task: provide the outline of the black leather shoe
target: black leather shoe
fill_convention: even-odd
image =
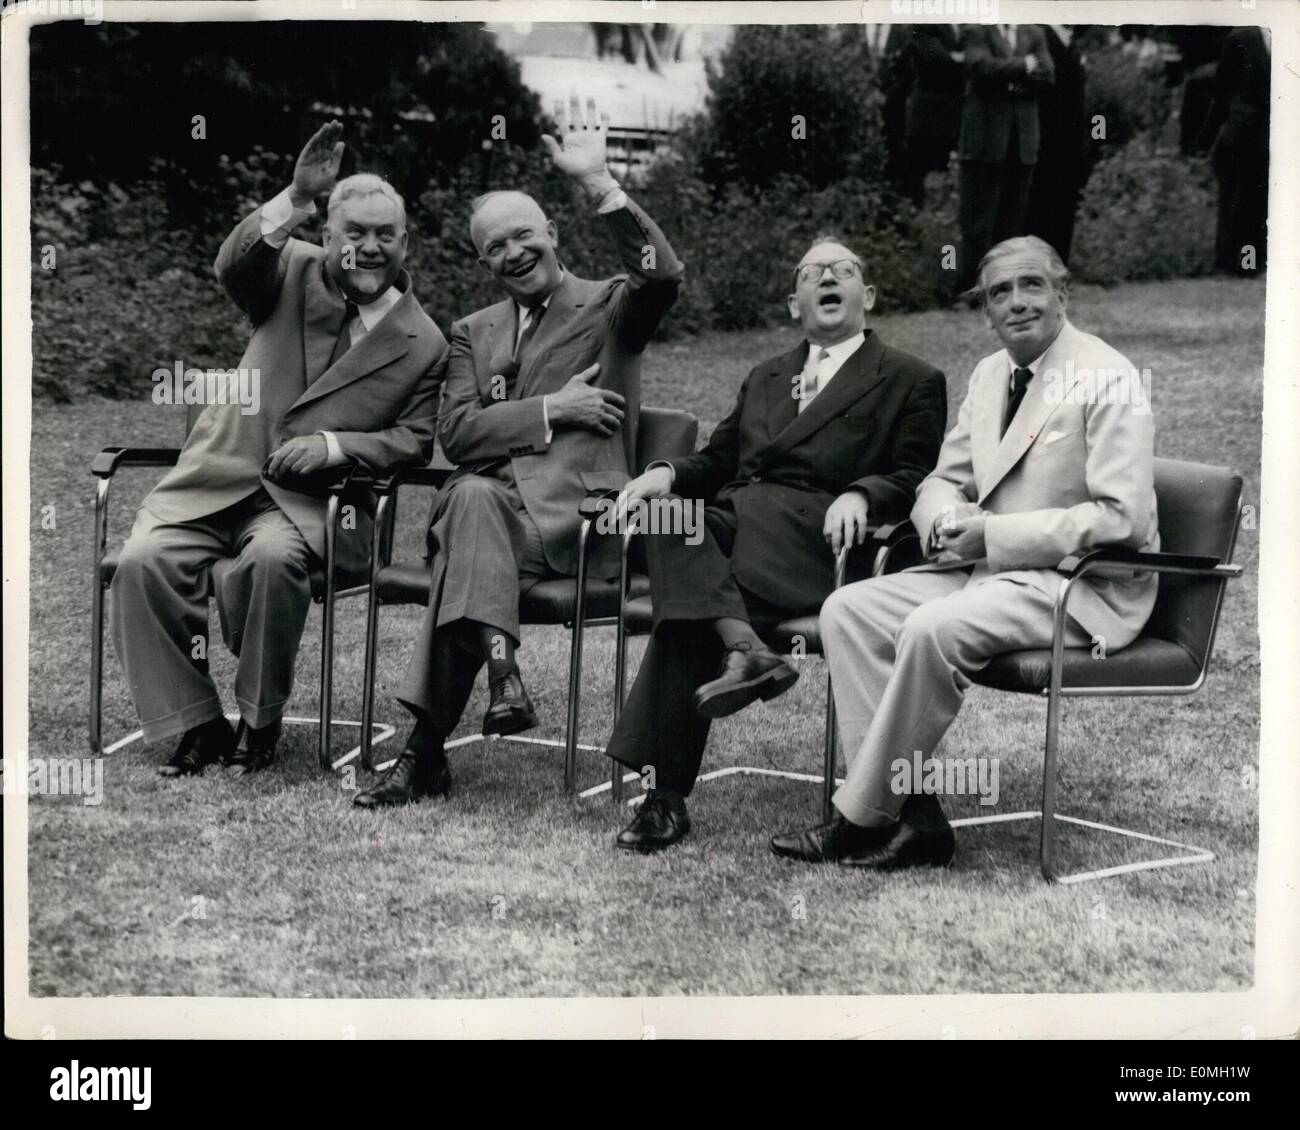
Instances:
[[[691,824],[683,797],[677,793],[664,790],[649,790],[632,821],[616,837],[616,847],[639,852],[651,852],[671,846],[688,834]]]
[[[173,778],[190,775],[201,775],[208,765],[219,762],[230,755],[236,745],[236,734],[225,717],[219,717],[185,732],[170,760],[158,770],[161,777]]]
[[[256,729],[241,723],[241,735],[234,750],[222,761],[235,778],[241,778],[269,767],[275,762],[276,748],[282,729],[282,722],[278,719],[265,727]]]
[[[907,798],[900,822],[887,842],[853,853],[841,860],[842,865],[886,872],[921,866],[947,867],[955,855],[955,838],[937,798],[931,795],[918,795]]]
[[[451,788],[451,777],[449,765],[444,756],[440,757],[429,751],[418,751],[408,746],[402,750],[397,759],[370,788],[358,793],[353,801],[354,806],[369,809],[408,804],[427,797],[447,795]]]
[[[810,828],[772,836],[771,843],[772,852],[780,856],[810,862],[841,862],[854,853],[870,850],[887,842],[895,832],[895,826],[883,828],[865,828],[849,822],[837,812],[830,822]]]
[[[537,725],[537,718],[517,669],[489,682],[490,704],[485,714],[482,729],[483,735],[509,735],[533,728]]]
[[[700,686],[695,693],[695,707],[698,713],[709,718],[719,718],[731,715],[758,699],[769,700],[791,688],[799,677],[798,671],[777,654],[764,646],[755,649],[748,643],[731,644],[725,651],[718,678]]]

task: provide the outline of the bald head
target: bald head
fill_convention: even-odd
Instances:
[[[473,202],[470,223],[470,234],[482,264],[514,299],[524,305],[535,305],[554,291],[560,282],[561,274],[557,256],[558,234],[554,223],[548,219],[537,201],[525,193],[514,191],[496,191],[481,196]]]

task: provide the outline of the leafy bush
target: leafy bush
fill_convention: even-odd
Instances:
[[[1106,285],[1120,281],[1198,276],[1212,272],[1213,266],[1217,189],[1206,159],[1184,157],[1176,152],[1155,151],[1150,136],[1140,135],[1096,165],[1080,201],[1071,261],[1072,272],[1082,280]]]
[[[1165,69],[1158,56],[1146,61],[1139,60],[1134,43],[1109,45],[1086,56],[1086,99],[1089,122],[1099,114],[1105,119],[1106,139],[1093,141],[1094,159],[1101,159],[1123,147],[1140,134],[1155,134],[1168,123],[1173,106],[1173,89],[1165,82]]]
[[[799,176],[818,189],[849,176],[878,176],[884,162],[880,108],[882,99],[860,29],[853,26],[759,26],[740,26],[715,64],[710,60],[707,70],[708,92],[705,113],[690,132],[701,175],[718,192],[735,183],[749,188],[766,187],[781,176]],[[796,115],[803,120],[807,136],[796,138]]]

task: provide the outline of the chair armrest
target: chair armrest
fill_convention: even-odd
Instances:
[[[911,522],[906,520],[898,523],[881,525],[874,530],[864,547],[874,551],[874,556],[868,576],[879,576],[914,563],[911,558],[924,559],[921,539]],[[896,555],[902,555],[905,565],[890,570],[890,561]]]
[[[181,448],[135,448],[114,446],[104,448],[92,460],[91,473],[102,479],[112,478],[120,468],[126,466],[155,467],[167,467],[176,465],[181,452]]]
[[[343,494],[350,489],[367,487],[373,483],[373,477],[368,468],[352,457],[344,463],[327,467],[308,474],[282,473],[269,477],[271,482],[294,492],[315,497]]]
[[[579,515],[585,518],[597,518],[605,509],[603,504],[608,500],[616,500],[621,492],[618,488],[594,488],[589,490],[579,505]]]
[[[441,489],[453,472],[454,468],[436,468],[412,465],[398,468],[385,476],[376,476],[373,480],[373,489],[377,495],[384,495],[396,492],[401,485],[426,486]]]
[[[1197,576],[1230,578],[1242,576],[1242,566],[1219,562],[1218,558],[1207,556],[1144,552],[1124,547],[1101,547],[1066,557],[1056,567],[1057,572],[1069,578],[1076,578],[1100,568],[1171,573]]]

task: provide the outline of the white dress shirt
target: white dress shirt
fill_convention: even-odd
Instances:
[[[830,346],[810,346],[810,358],[814,349],[821,348],[824,354],[818,363],[816,388],[810,394],[806,388],[808,374],[806,370],[800,374],[798,401],[799,414],[825,389],[848,358],[865,342],[865,332],[860,332],[850,338]]]

